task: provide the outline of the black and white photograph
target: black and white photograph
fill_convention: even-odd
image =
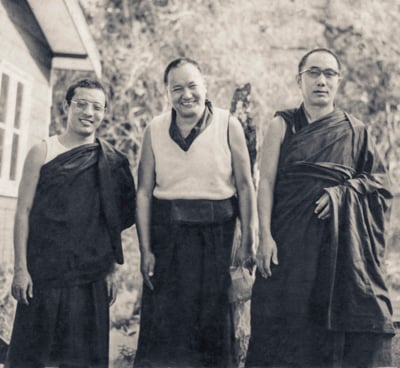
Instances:
[[[399,40],[400,0],[0,0],[0,368],[400,368],[400,44]]]

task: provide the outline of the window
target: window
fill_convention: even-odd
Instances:
[[[27,118],[29,110],[30,82],[29,78],[18,71],[12,66],[0,61],[0,195],[12,196],[16,196],[24,159],[28,126],[27,122]]]

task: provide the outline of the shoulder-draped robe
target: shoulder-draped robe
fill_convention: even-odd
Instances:
[[[286,120],[287,132],[282,145],[275,188],[271,230],[278,247],[279,266],[273,269],[271,277],[259,293],[255,284],[253,304],[255,308],[260,302],[267,318],[289,319],[294,323],[309,318],[331,330],[348,331],[393,332],[391,317],[392,309],[384,279],[384,221],[387,202],[391,197],[388,177],[365,127],[360,121],[338,109],[318,121],[308,124],[302,108],[276,113]],[[314,213],[316,202],[325,191],[329,194],[331,205],[331,215],[328,221],[319,220]]]

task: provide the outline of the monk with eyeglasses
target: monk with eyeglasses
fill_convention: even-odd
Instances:
[[[252,297],[251,322],[252,333],[246,363],[246,367],[385,367],[391,365],[391,341],[394,331],[391,316],[392,309],[385,283],[383,260],[385,248],[385,214],[391,194],[387,174],[364,124],[351,115],[336,107],[334,102],[341,78],[341,64],[337,55],[328,49],[318,48],[303,55],[298,67],[297,82],[304,100],[299,108],[276,112],[275,117],[266,129],[262,148],[258,200],[260,239],[256,257],[257,271]]]
[[[68,116],[66,131],[60,135],[53,136],[33,146],[27,155],[20,184],[14,231],[15,264],[12,294],[18,303],[6,366],[11,368],[48,367],[108,367],[109,341],[109,306],[115,301],[116,295],[114,265],[123,262],[121,231],[134,223],[135,215],[135,189],[127,158],[108,143],[96,137],[96,130],[102,123],[107,105],[105,88],[96,80],[84,79],[71,85],[67,90],[64,106]]]

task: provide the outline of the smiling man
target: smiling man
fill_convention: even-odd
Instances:
[[[261,156],[260,179],[258,199],[260,238],[256,259],[258,268],[253,290],[251,320],[252,330],[246,367],[382,367],[391,365],[391,340],[394,331],[391,319],[391,305],[384,279],[383,262],[385,245],[384,224],[387,201],[391,196],[386,174],[365,126],[352,116],[335,107],[334,101],[341,78],[341,65],[337,56],[329,49],[314,49],[303,56],[298,67],[297,81],[304,100],[299,108],[278,112],[266,131]]]
[[[8,366],[25,368],[50,366],[65,367],[108,367],[109,315],[109,305],[115,301],[116,293],[113,277],[114,263],[122,263],[121,231],[134,223],[135,190],[127,158],[107,143],[94,137],[96,130],[103,120],[107,104],[105,89],[98,81],[84,79],[70,86],[66,94],[65,109],[68,115],[66,132],[59,136],[54,136],[32,147],[26,158],[20,185],[14,232],[15,264],[12,294],[18,303],[13,332],[8,355]]]
[[[231,362],[230,329],[228,291],[230,281],[229,270],[236,219],[240,217],[242,234],[241,244],[235,258],[238,264],[245,263],[252,255],[255,226],[255,196],[251,178],[250,161],[241,124],[228,111],[214,106],[208,101],[206,84],[198,62],[188,58],[178,58],[169,63],[164,73],[164,82],[172,110],[153,118],[145,132],[138,172],[137,228],[141,253],[141,270],[144,281],[141,311],[141,325],[134,367],[172,367],[176,368],[199,367],[228,367]]]

